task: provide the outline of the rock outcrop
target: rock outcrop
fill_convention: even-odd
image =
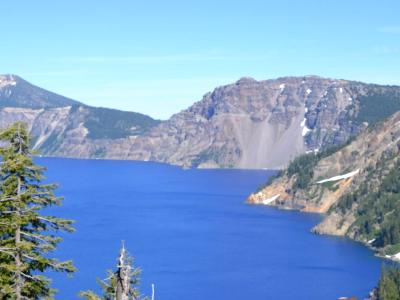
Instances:
[[[324,220],[313,229],[316,233],[345,236],[364,242],[376,248],[396,251],[400,238],[400,230],[398,220],[400,209],[400,111],[383,122],[378,123],[365,130],[356,138],[341,148],[316,155],[311,154],[300,157],[293,161],[286,170],[281,173],[261,190],[249,196],[247,202],[251,204],[263,204],[276,206],[287,209],[296,209],[308,212],[326,213]]]
[[[400,88],[367,84],[344,80],[327,79],[314,76],[281,78],[273,80],[257,81],[251,78],[243,78],[235,83],[217,88],[204,96],[202,100],[167,120],[160,122],[140,114],[90,107],[54,94],[47,94],[41,89],[36,93],[35,88],[16,76],[3,76],[0,86],[0,128],[19,119],[28,122],[35,139],[35,148],[45,155],[86,158],[128,159],[163,162],[187,167],[214,168],[220,167],[277,169],[283,167],[298,155],[308,152],[317,152],[335,145],[343,144],[366,127],[368,123],[379,121],[400,107]],[[373,118],[369,115],[374,110]]]

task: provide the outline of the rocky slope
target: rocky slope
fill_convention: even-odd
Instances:
[[[145,134],[153,127],[159,124],[160,122],[142,114],[131,112],[126,112],[112,109],[91,107],[74,100],[63,97],[30,84],[16,75],[0,75],[0,129],[16,121],[23,121],[27,123],[34,138],[34,149],[45,155],[50,155],[70,157],[90,158],[103,157],[107,148],[108,157],[123,158],[118,148],[118,143],[113,142],[125,139],[129,142],[129,138]],[[119,154],[113,156],[114,151]]]
[[[357,82],[322,78],[314,76],[300,77],[286,77],[273,80],[257,81],[251,78],[243,78],[235,83],[217,88],[212,92],[206,94],[200,101],[166,121],[160,122],[139,114],[95,108],[63,99],[41,96],[28,98],[32,94],[41,94],[31,91],[23,97],[17,92],[19,87],[27,83],[14,76],[2,76],[0,87],[0,101],[0,128],[15,120],[23,120],[29,123],[35,137],[35,148],[47,155],[86,158],[107,158],[157,161],[189,167],[281,168],[298,155],[307,152],[317,152],[333,145],[341,145],[357,134],[370,123],[381,120],[400,108],[400,88],[367,84]]]
[[[396,109],[400,109],[400,87],[387,87],[340,80],[326,79],[313,76],[309,77],[289,77],[273,80],[259,81],[249,78],[243,78],[234,84],[220,87],[205,95],[202,100],[152,130],[151,135],[140,140],[149,150],[148,159],[192,167],[281,168],[299,154],[315,151],[346,142],[350,137],[356,135],[366,126],[366,122],[374,122],[387,116]],[[387,104],[387,110],[377,107],[380,114],[370,118],[371,108],[378,103]]]
[[[354,239],[367,243],[385,253],[391,255],[400,252],[400,112],[397,112],[384,122],[380,122],[362,132],[358,137],[342,147],[317,154],[310,154],[298,157],[290,165],[263,188],[259,191],[249,196],[247,203],[271,205],[289,209],[297,209],[308,212],[327,213],[326,219],[314,228],[314,232],[342,236],[346,235]],[[394,257],[400,259],[400,253]]]

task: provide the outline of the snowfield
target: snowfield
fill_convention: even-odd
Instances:
[[[271,203],[277,199],[280,195],[281,194],[278,194],[270,198],[266,199],[265,199],[261,202],[265,205],[267,205]]]
[[[354,176],[355,175],[359,173],[359,169],[356,170],[342,175],[335,176],[327,179],[325,179],[321,180],[317,182],[319,184],[327,182],[336,181],[349,178]]]

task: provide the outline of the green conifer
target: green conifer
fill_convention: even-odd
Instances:
[[[73,231],[72,221],[51,216],[42,215],[40,210],[59,204],[62,199],[54,195],[55,184],[42,184],[44,168],[37,165],[33,162],[29,136],[27,127],[24,123],[18,122],[4,130],[0,131],[0,154],[1,158],[0,173],[0,298],[17,300],[26,299],[48,299],[52,297],[55,291],[50,285],[50,279],[41,274],[48,269],[70,273],[75,271],[71,261],[61,262],[54,258],[48,256],[48,252],[54,251],[61,238],[56,235],[57,231]]]
[[[378,300],[400,300],[400,271],[399,267],[394,265],[393,266],[385,267],[383,264],[381,270],[381,275],[380,280],[378,286]]]

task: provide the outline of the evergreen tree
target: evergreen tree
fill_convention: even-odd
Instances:
[[[50,299],[56,291],[50,287],[50,279],[40,274],[48,269],[58,271],[73,272],[74,268],[71,261],[61,262],[54,258],[50,258],[47,254],[55,249],[61,238],[55,235],[58,230],[73,232],[71,225],[72,221],[51,216],[45,216],[41,214],[40,209],[60,204],[61,199],[53,194],[56,184],[42,184],[44,168],[37,165],[33,162],[30,147],[30,140],[26,124],[18,122],[4,130],[0,131],[0,154],[1,158],[0,173],[0,298],[17,300],[26,299]]]
[[[140,281],[140,277],[141,269],[133,267],[133,258],[129,255],[124,246],[123,243],[121,249],[118,259],[117,269],[115,272],[108,270],[108,277],[104,280],[97,280],[104,294],[100,296],[90,290],[86,291],[80,293],[80,296],[88,300],[148,300],[148,297],[142,297],[138,288]],[[154,295],[152,299],[154,300]]]
[[[378,300],[400,300],[400,269],[396,266],[392,266],[388,268],[382,265],[381,271],[381,275],[380,280],[378,286]]]

